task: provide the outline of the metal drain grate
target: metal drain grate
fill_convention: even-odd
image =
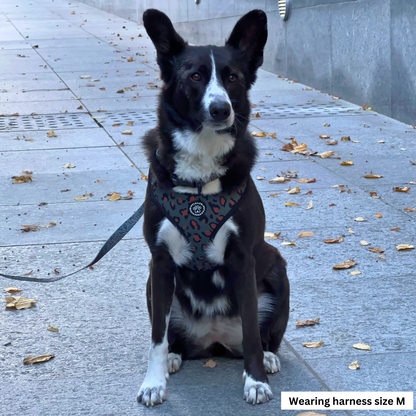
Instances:
[[[0,117],[0,131],[25,131],[32,130],[30,131],[57,129],[73,129],[93,127],[98,127],[92,118],[86,114],[62,114],[58,115],[50,115],[16,116]]]
[[[157,113],[156,109],[153,110],[139,110],[116,112],[109,112],[105,113],[105,117],[106,121],[109,120],[114,123],[123,123],[131,121],[135,121],[143,124],[147,124],[151,122],[157,122]]]
[[[305,117],[315,117],[333,115],[362,115],[363,111],[357,106],[334,102],[329,102],[327,103],[309,103],[296,105],[282,104],[258,104],[254,111],[259,113],[261,117],[268,118],[282,118]]]

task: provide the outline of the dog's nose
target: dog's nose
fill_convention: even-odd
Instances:
[[[226,120],[230,115],[231,113],[231,107],[229,103],[225,101],[220,101],[222,102],[214,102],[210,104],[209,109],[211,116],[213,120],[218,122]]]

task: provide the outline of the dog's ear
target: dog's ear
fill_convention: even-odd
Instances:
[[[157,60],[161,70],[162,79],[166,82],[168,82],[172,75],[174,57],[180,54],[184,50],[186,43],[175,30],[170,19],[164,13],[154,9],[147,9],[143,15],[143,24],[148,34],[155,46],[157,53]]]
[[[252,11],[243,16],[236,24],[226,44],[227,45],[241,52],[243,59],[247,60],[251,71],[255,72],[263,63],[263,50],[267,40],[267,15],[261,10],[252,10]]]

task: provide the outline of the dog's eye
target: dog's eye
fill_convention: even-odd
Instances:
[[[234,74],[230,74],[228,78],[230,82],[234,83],[237,79],[237,76]]]
[[[201,75],[199,73],[195,73],[191,75],[191,79],[194,81],[200,81],[201,79]]]

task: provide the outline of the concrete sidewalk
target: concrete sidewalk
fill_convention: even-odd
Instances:
[[[139,225],[108,255],[92,269],[55,284],[19,283],[0,278],[2,286],[19,286],[22,296],[38,299],[36,307],[22,311],[0,310],[0,414],[33,415],[209,415],[230,414],[295,415],[301,411],[280,411],[280,391],[412,391],[416,383],[416,360],[415,327],[416,306],[415,251],[396,251],[397,244],[416,244],[416,212],[404,208],[416,208],[416,187],[416,130],[404,124],[260,70],[259,78],[251,94],[254,114],[251,130],[277,134],[256,139],[261,154],[252,176],[268,178],[256,181],[265,205],[268,232],[281,233],[280,239],[271,240],[287,259],[291,290],[291,315],[281,352],[282,372],[269,378],[276,400],[256,408],[243,402],[242,361],[218,359],[216,368],[203,368],[203,361],[185,362],[179,373],[170,378],[167,403],[150,410],[136,404],[136,395],[146,370],[150,331],[145,301],[149,254]],[[109,235],[142,204],[146,185],[140,173],[147,173],[147,164],[139,145],[143,133],[156,124],[155,110],[159,81],[153,46],[143,27],[80,3],[57,1],[1,0],[0,11],[0,273],[40,276],[68,273],[90,262]],[[281,151],[290,136],[317,152],[334,151],[335,155],[327,159]],[[297,171],[298,178],[317,178],[315,183],[290,182],[271,184],[267,181],[290,171]],[[415,411],[332,411],[330,415],[411,415]],[[23,366],[23,357],[55,353],[55,359],[43,364]],[[35,232],[21,232],[22,225],[56,222],[55,226]],[[32,182],[13,184],[12,176],[18,176],[25,168],[33,171]],[[296,329],[296,320],[320,318],[320,325]],[[333,270],[334,265],[353,258],[358,265],[348,270]],[[126,197],[131,190],[134,199],[109,202],[107,196],[115,191]],[[319,349],[304,349],[303,342],[325,341]],[[360,341],[371,346],[372,351],[360,351],[351,347]],[[362,369],[353,372],[347,366],[357,359]],[[334,146],[326,145],[320,134],[339,142]],[[301,188],[299,194],[287,194],[288,186]],[[328,245],[322,240],[343,238],[343,242]],[[393,187],[412,187],[409,192],[393,192]],[[380,247],[386,256],[369,251],[369,247]],[[312,237],[298,238],[299,232],[314,232]],[[48,325],[59,327],[59,333],[47,332]],[[363,177],[368,174],[383,175],[378,180]],[[353,166],[342,166],[339,162],[353,160]],[[296,202],[299,206],[285,207],[285,202]],[[46,137],[51,128],[58,137]],[[342,136],[350,136],[351,141],[341,141]],[[132,129],[132,135],[121,134]],[[306,209],[313,200],[313,209]]]

